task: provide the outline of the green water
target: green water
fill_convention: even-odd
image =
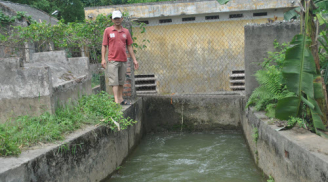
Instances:
[[[261,172],[257,169],[245,142],[242,133],[236,132],[231,132],[219,133],[211,132],[209,133],[156,134],[145,136],[140,144],[133,153],[129,157],[119,170],[106,182],[171,182],[175,181],[180,182],[266,182]]]

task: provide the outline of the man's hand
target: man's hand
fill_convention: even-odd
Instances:
[[[104,58],[101,63],[101,65],[105,70],[106,68],[106,62]]]
[[[136,60],[134,61],[133,62],[135,70],[137,70],[139,67],[139,65],[137,61]]]

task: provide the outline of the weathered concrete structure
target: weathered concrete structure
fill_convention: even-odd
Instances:
[[[145,33],[140,33],[140,29],[136,26],[133,30],[134,35],[137,39],[136,42],[141,46],[145,44],[147,48],[143,50],[137,50],[137,57],[140,63],[140,69],[135,73],[145,75],[150,74],[154,74],[157,80],[156,85],[157,93],[163,94],[180,93],[208,93],[220,91],[230,91],[230,76],[233,70],[245,70],[244,59],[244,25],[252,23],[268,23],[268,18],[273,19],[275,15],[278,20],[282,20],[284,12],[296,5],[289,0],[274,1],[268,0],[257,0],[253,1],[237,0],[233,0],[225,5],[220,5],[217,1],[197,0],[189,0],[187,1],[175,1],[137,4],[129,5],[121,5],[85,8],[86,19],[90,17],[94,19],[98,14],[110,14],[113,10],[118,9],[122,11],[128,12],[131,18],[147,24]],[[149,40],[149,43],[143,40]]]
[[[197,131],[220,130],[236,130],[240,129],[242,117],[239,113],[243,113],[243,103],[244,96],[237,93],[229,92],[231,93],[222,93],[218,95],[204,96],[205,95],[176,96],[154,97],[143,97],[144,128],[147,133],[154,132],[179,131],[183,128],[183,131]]]
[[[327,142],[328,140],[304,129],[295,127],[294,129],[285,131],[276,131],[277,127],[272,120],[267,117],[264,112],[257,112],[250,108],[247,112],[246,116],[242,123],[243,129],[245,135],[253,155],[254,159],[258,165],[264,172],[265,174],[270,175],[275,178],[275,182],[326,182],[328,179],[328,152],[327,154],[328,147]],[[254,134],[257,129],[258,140],[254,142]]]
[[[22,58],[1,58],[0,63],[0,122],[3,123],[9,118],[14,118],[21,115],[38,115],[46,111],[52,113],[54,113],[59,104],[61,104],[76,100],[83,95],[92,93],[90,76],[89,71],[89,61],[87,57],[77,58],[66,58],[66,54],[65,51],[56,51],[52,52],[34,53],[33,58],[31,63],[23,63]]]
[[[243,0],[232,0],[225,5],[220,5],[217,1],[199,0],[181,0],[179,1],[166,1],[150,3],[129,4],[123,5],[118,5],[98,7],[91,7],[85,8],[86,18],[90,17],[94,19],[98,14],[104,14],[108,15],[114,10],[118,9],[125,12],[129,12],[129,15],[134,18],[149,19],[149,18],[168,17],[185,15],[194,15],[216,13],[234,12],[249,11],[258,10],[258,11],[270,9],[284,9],[293,7],[296,5],[293,1],[285,0],[274,1],[266,0],[253,0],[252,2]]]

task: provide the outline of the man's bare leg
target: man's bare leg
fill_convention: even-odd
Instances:
[[[123,100],[123,85],[119,85],[118,90],[118,98],[120,102],[120,104]]]
[[[117,85],[114,86],[112,86],[114,97],[116,103],[120,103],[119,96],[118,92],[119,94],[119,86]]]
[[[114,86],[112,87],[113,89],[114,98],[116,103],[121,103],[123,100],[123,86],[121,85],[117,85],[119,86]]]

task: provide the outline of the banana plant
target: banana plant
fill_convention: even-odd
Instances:
[[[296,19],[295,18],[300,16],[302,9],[302,3],[298,5],[301,7],[295,7],[295,8],[288,11],[284,13],[284,18],[287,22],[288,21],[292,19]],[[327,10],[328,8],[328,0],[315,0],[311,2],[314,5],[314,9],[317,10],[319,10],[315,12],[319,13],[324,10]]]
[[[296,117],[300,117],[301,113],[301,104],[304,103],[310,108],[312,116],[314,127],[317,133],[320,132],[316,129],[326,130],[320,117],[322,113],[315,99],[325,98],[323,94],[320,79],[321,75],[317,75],[316,68],[313,57],[309,48],[311,42],[310,38],[303,34],[297,34],[293,39],[290,44],[291,45],[289,49],[287,49],[285,57],[285,63],[282,72],[286,82],[287,88],[289,91],[294,92],[296,96],[287,97],[279,100],[276,108],[276,118],[284,120],[288,120],[291,116]]]
[[[308,30],[315,31],[308,28],[311,24],[309,7],[310,1],[306,1],[304,8],[301,6],[302,11],[301,13],[305,26],[305,31],[295,36],[290,44],[290,48],[286,50],[285,59],[285,63],[282,71],[284,79],[285,79],[287,88],[290,92],[294,92],[296,96],[287,97],[278,101],[276,109],[276,118],[286,120],[292,117],[302,117],[302,111],[301,107],[303,103],[308,106],[309,110],[310,110],[313,123],[316,133],[322,135],[326,135],[321,130],[325,131],[326,129],[322,119],[324,115],[321,108],[318,104],[318,101],[322,100],[326,97],[323,91],[323,85],[321,76],[316,64],[315,59],[310,48],[312,41],[311,32]]]

